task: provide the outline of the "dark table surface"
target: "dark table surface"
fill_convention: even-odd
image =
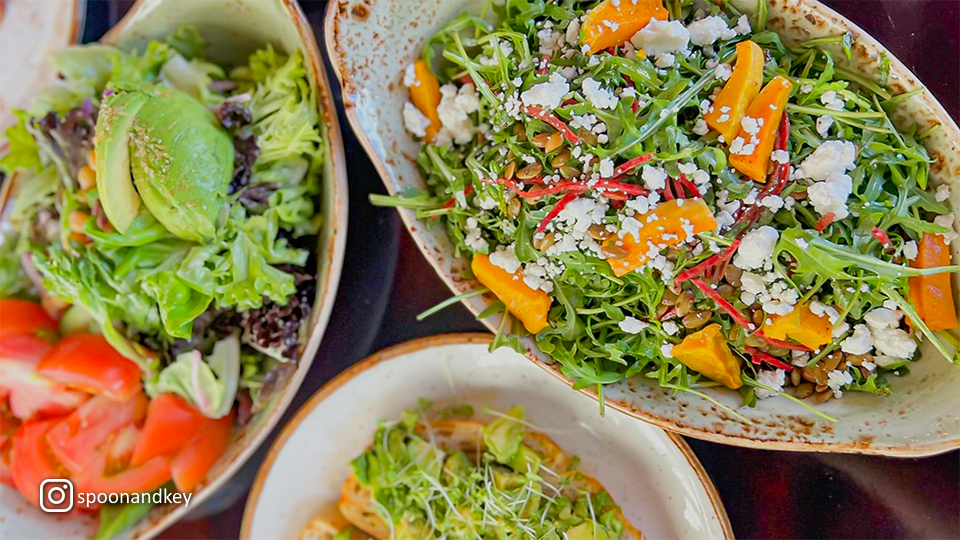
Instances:
[[[922,459],[896,459],[865,456],[759,451],[687,439],[717,486],[738,538],[960,538],[960,451]],[[418,323],[415,315],[449,296],[449,292],[419,252],[392,210],[371,207],[367,199],[368,193],[384,193],[382,184],[341,113],[350,185],[350,213],[347,252],[335,307],[317,358],[286,417],[290,416],[325,382],[369,353],[403,341],[439,333],[486,330],[460,305]],[[960,0],[823,0],[880,41],[919,76],[956,120],[960,113]],[[238,474],[208,502],[195,509],[188,518],[167,530],[161,538],[237,538],[247,493],[275,432]],[[131,1],[90,0],[83,41],[94,41],[129,8]],[[325,1],[300,0],[320,40]]]

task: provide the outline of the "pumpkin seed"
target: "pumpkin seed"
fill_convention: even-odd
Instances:
[[[689,290],[684,290],[677,299],[676,308],[678,316],[684,316],[692,310],[694,298],[694,293]]]
[[[566,179],[572,179],[580,176],[582,172],[578,169],[570,166],[564,165],[559,168],[560,175]]]
[[[669,290],[665,290],[661,302],[661,304],[672,306],[676,304],[678,298],[677,294]]]
[[[527,165],[516,172],[516,177],[521,180],[528,180],[537,177],[542,171],[542,166],[539,162],[535,162]]]
[[[816,392],[818,392],[819,393],[824,391],[827,390],[828,386],[826,385],[817,384],[815,387]]]
[[[792,385],[796,387],[800,385],[802,381],[801,375],[799,369],[795,369],[790,372],[790,380]]]
[[[552,231],[542,236],[538,234],[534,236],[533,244],[535,249],[539,251],[543,251],[554,245],[555,241],[555,235]]]
[[[847,354],[846,357],[846,361],[850,362],[853,366],[859,366],[865,361],[872,361],[872,355],[866,354],[868,355],[855,355]]]
[[[836,351],[827,356],[827,357],[823,362],[823,370],[828,373],[832,371],[836,370],[840,363],[843,359],[843,352]]]
[[[671,246],[667,248],[665,256],[668,260],[672,261],[676,261],[679,259],[681,251],[677,246]]]
[[[568,149],[564,149],[553,158],[550,163],[553,168],[557,169],[565,165],[569,161],[571,157],[571,153]]]
[[[830,400],[834,396],[833,391],[829,389],[823,392],[817,393],[816,400],[820,403],[824,403]]]
[[[609,238],[611,234],[604,225],[594,224],[589,227],[587,231],[588,235],[594,239],[599,241],[603,241]]]
[[[796,386],[795,395],[798,399],[805,399],[814,393],[814,385],[809,382],[804,382]]]
[[[612,245],[606,245],[601,247],[601,251],[607,260],[608,259],[619,260],[628,257],[628,252],[624,249],[622,247],[611,244]]]
[[[515,124],[513,129],[513,133],[516,137],[518,142],[522,142],[527,140],[525,128],[524,128],[523,124]]]
[[[716,290],[721,296],[725,297],[729,297],[733,294],[735,289],[732,285],[725,283],[718,285]]]
[[[727,282],[734,287],[738,288],[741,286],[741,282],[742,270],[732,265],[727,265],[724,271],[724,277]]]
[[[597,135],[589,131],[585,130],[581,130],[578,134],[581,140],[582,140],[588,144],[593,145],[597,145]]]
[[[512,179],[516,172],[516,162],[511,161],[505,168],[503,172],[503,177],[506,179]]]
[[[522,204],[518,198],[513,198],[508,201],[507,206],[507,214],[511,219],[515,219],[519,215],[521,208]]]
[[[802,368],[802,378],[807,381],[821,385],[825,385],[828,379],[826,374],[821,367],[817,366],[812,367],[808,366]]]
[[[751,320],[753,324],[760,328],[764,320],[765,316],[764,312],[760,309],[754,309],[751,315]]]
[[[695,329],[701,327],[709,321],[713,314],[711,311],[696,311],[683,317],[682,324],[686,329]]]
[[[761,347],[766,343],[760,337],[754,334],[750,334],[745,338],[744,343],[746,346],[755,347]]]
[[[547,137],[546,143],[543,148],[547,154],[551,153],[564,144],[562,135],[558,132],[554,132]]]

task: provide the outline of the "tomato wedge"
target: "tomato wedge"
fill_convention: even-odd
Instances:
[[[89,464],[84,472],[77,478],[76,483],[83,492],[89,492],[99,494],[149,492],[169,481],[171,477],[170,463],[163,457],[154,458],[137,467],[127,468],[120,466],[111,466],[107,449],[103,449],[96,454],[94,461]]]
[[[173,480],[178,489],[184,493],[192,491],[206,476],[212,466],[216,463],[228,446],[235,414],[232,410],[227,416],[216,420],[207,419],[206,424],[201,431],[170,464]]]
[[[95,396],[81,406],[69,416],[59,422],[47,433],[47,440],[53,453],[68,471],[75,475],[81,475],[97,458],[99,453],[105,453],[109,442],[122,429],[137,422],[144,417],[148,405],[146,395],[139,393],[127,401],[120,404],[104,396]]]
[[[35,506],[39,506],[39,496],[41,483],[45,480],[52,478],[64,478],[66,475],[51,452],[45,440],[45,436],[53,426],[57,425],[58,419],[40,421],[31,421],[22,425],[14,436],[11,469],[14,484],[21,494]]]
[[[35,335],[49,330],[49,335],[55,336],[57,332],[57,322],[47,314],[41,306],[32,302],[15,299],[2,299],[0,303],[0,341],[13,335],[31,334]]]
[[[5,400],[5,396],[0,396],[0,484],[4,484],[15,488],[10,468],[12,447],[13,438],[20,425],[19,421],[13,417]]]
[[[141,375],[139,367],[133,362],[120,354],[100,334],[74,334],[61,340],[39,363],[38,372],[58,382],[96,394],[102,394],[117,401],[128,401],[141,389]]]
[[[206,423],[206,418],[196,409],[176,394],[166,393],[155,397],[150,402],[146,420],[139,440],[132,454],[131,465],[137,466],[155,457],[181,451],[197,436]]]
[[[14,416],[22,420],[28,420],[36,415],[61,415],[75,409],[89,397],[82,392],[74,391],[37,373],[35,364],[18,360],[0,359],[0,387],[6,388],[9,393],[10,409]]]

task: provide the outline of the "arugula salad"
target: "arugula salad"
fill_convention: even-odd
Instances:
[[[602,398],[604,386],[634,376],[653,378],[662,388],[693,393],[714,401],[702,388],[722,386],[741,392],[745,405],[775,395],[798,401],[812,396],[820,403],[851,392],[890,393],[890,377],[906,375],[924,341],[946,360],[957,363],[957,316],[950,245],[957,237],[949,187],[931,181],[931,159],[922,143],[933,131],[899,130],[890,119],[894,107],[917,92],[894,95],[886,88],[890,62],[885,57],[875,80],[839,67],[839,55],[851,57],[851,35],[818,38],[788,46],[766,26],[766,2],[749,17],[728,4],[685,0],[506,0],[486,4],[477,16],[466,12],[437,31],[402,77],[410,96],[402,111],[406,129],[422,143],[417,160],[427,187],[423,191],[371,197],[373,204],[414,209],[428,226],[442,226],[483,287],[456,298],[492,293],[499,301],[479,316],[504,313],[496,344],[520,346],[517,336],[532,335],[541,351],[555,359],[577,388],[594,387]]]
[[[0,251],[0,307],[3,311],[0,370],[0,408],[4,421],[2,449],[4,478],[36,504],[37,482],[55,472],[91,492],[148,492],[169,483],[183,493],[194,489],[227,446],[232,427],[268,405],[298,366],[300,334],[307,330],[315,292],[313,255],[321,218],[317,211],[324,144],[315,90],[300,51],[284,56],[269,46],[252,53],[243,65],[227,67],[205,60],[203,42],[195,28],[185,28],[131,53],[101,44],[73,47],[55,56],[59,79],[37,95],[30,110],[16,112],[19,122],[6,132],[7,150],[0,163],[13,197],[5,210]],[[115,507],[104,507],[109,523],[130,523]],[[55,458],[37,461],[19,456],[52,453]],[[142,514],[150,505],[129,508]]]
[[[403,540],[448,539],[613,540],[639,540],[643,535],[627,522],[619,508],[597,481],[579,471],[579,459],[566,455],[559,446],[524,419],[524,410],[516,406],[506,413],[485,409],[494,419],[486,423],[471,418],[473,409],[467,406],[432,413],[426,403],[420,409],[405,411],[398,420],[381,421],[368,449],[352,462],[352,474],[343,484],[337,510],[343,519],[318,516],[301,532],[300,539],[338,540],[375,538]],[[336,523],[344,521],[350,525],[339,528]]]

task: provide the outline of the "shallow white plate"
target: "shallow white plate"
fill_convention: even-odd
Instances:
[[[303,526],[318,512],[333,505],[350,470],[349,462],[365,449],[376,429],[378,420],[396,418],[403,409],[415,407],[420,397],[442,404],[471,404],[479,415],[483,406],[504,410],[515,404],[525,407],[526,419],[546,431],[567,453],[581,456],[584,471],[598,480],[622,508],[627,518],[648,538],[733,538],[731,526],[715,488],[689,447],[680,437],[612,410],[601,418],[596,400],[571,392],[564,384],[506,347],[489,353],[490,334],[452,334],[421,339],[398,345],[365,359],[322,387],[286,426],[267,456],[248,497],[240,538],[295,538]]]

